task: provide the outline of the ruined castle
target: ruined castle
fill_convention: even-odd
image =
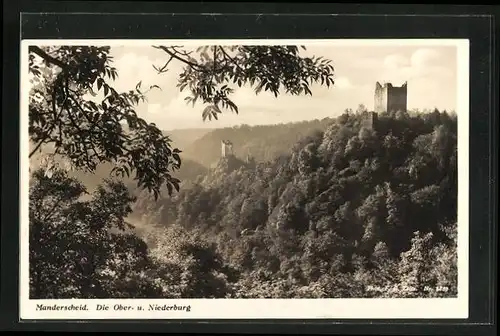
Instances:
[[[378,114],[375,112],[369,112],[367,111],[362,114],[361,124],[361,128],[362,127],[369,129],[376,130],[377,123],[378,119]]]
[[[222,157],[226,157],[234,155],[233,150],[233,145],[231,141],[227,140],[222,140],[221,143],[222,151],[221,153]]]
[[[374,112],[365,111],[362,115],[361,124],[362,127],[375,130],[378,122],[378,113],[389,112],[399,112],[397,111],[406,112],[407,110],[407,81],[400,87],[396,87],[389,83],[384,83],[383,86],[380,82],[376,82],[374,98]]]
[[[374,109],[376,113],[387,112],[395,112],[399,111],[406,112],[407,110],[407,81],[400,87],[393,86],[391,83],[384,83],[383,85],[378,82],[377,81],[375,89],[375,100]]]

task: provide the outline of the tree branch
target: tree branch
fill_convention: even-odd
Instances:
[[[233,58],[226,52],[222,46],[219,46],[219,47],[223,53],[232,63],[236,65],[238,69],[244,73],[245,72],[243,68],[238,64],[234,58]]]
[[[173,57],[174,56],[171,56],[168,61],[167,61],[163,67],[159,68],[156,68],[153,64],[153,68],[159,72],[157,73],[162,73],[168,71],[168,70],[169,69],[165,70],[171,61],[172,61]]]
[[[38,149],[39,149],[46,139],[47,138],[45,138],[41,140],[31,152],[29,155],[29,158],[31,158]]]
[[[51,217],[55,211],[56,209],[60,204],[63,200],[62,198],[58,198],[51,209],[47,212],[42,221],[42,223],[46,223]]]
[[[67,69],[68,65],[63,62],[49,55],[40,48],[41,47],[35,46],[29,46],[29,51],[34,53],[49,63],[56,65],[63,69]]]
[[[204,69],[198,64],[185,59],[177,55],[177,50],[176,53],[171,52],[173,51],[168,50],[168,48],[164,46],[153,46],[154,48],[163,50],[164,51],[172,57],[190,66],[191,66],[191,68],[200,70],[204,71]]]
[[[64,104],[65,106],[68,97],[66,95],[60,109],[58,113],[56,112],[55,99],[55,92],[54,90],[52,104],[53,110],[55,115],[54,122],[51,126],[47,132],[47,135],[42,139],[40,141],[37,145],[29,155],[30,159],[34,154],[40,147],[49,137],[51,132],[53,131],[56,126],[57,120],[59,120],[62,113],[64,109]]]

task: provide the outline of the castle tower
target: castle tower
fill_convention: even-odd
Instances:
[[[255,167],[256,162],[254,157],[251,154],[250,150],[248,150],[245,162],[246,162],[247,166],[251,167]]]
[[[369,129],[376,130],[377,127],[378,115],[376,112],[369,112],[367,111],[362,114],[361,124],[361,128],[362,127]]]
[[[384,86],[377,81],[375,89],[375,102],[374,106],[375,112],[379,113],[384,112],[395,112],[399,111],[406,112],[407,110],[407,81],[400,87],[396,87],[389,83],[384,83]]]
[[[221,143],[222,157],[226,157],[232,155],[233,155],[233,144],[228,140],[222,140]]]

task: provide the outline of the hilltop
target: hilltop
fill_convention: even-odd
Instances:
[[[250,154],[257,162],[269,161],[280,155],[287,153],[294,144],[301,139],[318,131],[324,131],[335,120],[331,118],[324,118],[326,119],[271,125],[261,125],[253,126],[245,125],[216,129],[208,132],[193,142],[183,150],[184,157],[195,161],[207,167],[216,164],[221,156],[221,140],[230,140],[233,144],[233,149],[236,156],[243,158]]]
[[[212,128],[191,128],[187,129],[181,129],[163,130],[163,134],[168,136],[172,141],[173,147],[177,148],[183,151],[192,144],[192,143],[201,138],[208,133],[209,133],[215,130]]]
[[[163,131],[164,134],[170,137],[172,147],[181,149],[182,167],[171,175],[181,180],[181,186],[188,188],[195,179],[208,173],[208,169],[217,165],[221,157],[221,140],[229,139],[233,142],[235,156],[243,161],[249,154],[257,162],[269,161],[280,155],[286,154],[297,141],[318,131],[324,131],[335,119],[325,118],[325,119],[273,125],[264,125],[252,126],[244,125],[217,129],[203,128],[183,129]],[[108,178],[113,167],[112,163],[104,163],[99,165],[94,174],[78,171],[71,172],[70,176],[79,178],[89,190],[93,190],[103,179]],[[35,154],[30,161],[31,168],[39,166],[41,157],[45,154],[50,153],[50,149],[45,148],[40,152]],[[136,183],[130,178],[125,178],[126,185],[135,192]]]

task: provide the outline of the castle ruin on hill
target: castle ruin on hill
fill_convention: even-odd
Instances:
[[[375,89],[375,99],[374,110],[376,113],[387,112],[395,112],[399,111],[406,112],[407,110],[407,81],[400,87],[393,86],[391,83],[384,83],[383,85],[378,82],[377,81]]]
[[[221,153],[222,157],[234,156],[233,149],[233,145],[231,141],[227,140],[222,140],[221,143],[221,147],[222,152]]]
[[[362,117],[361,126],[370,129],[376,129],[378,118],[378,113],[389,112],[399,112],[397,111],[406,112],[407,110],[407,81],[400,87],[393,86],[392,83],[384,83],[383,86],[380,82],[376,82],[374,97],[374,112],[365,112]]]
[[[377,81],[375,86],[374,101],[374,112],[365,111],[362,115],[361,124],[362,127],[375,130],[377,126],[378,118],[379,113],[389,112],[389,113],[401,111],[402,112],[407,112],[407,82],[403,83],[401,87],[395,86],[391,83],[386,83],[382,84]],[[234,156],[232,141],[226,140],[221,140],[221,155],[223,158],[227,157]],[[248,154],[246,162],[248,163],[254,159]]]
[[[369,129],[375,130],[377,125],[378,118],[378,114],[375,112],[369,112],[367,111],[362,114],[361,124],[361,128],[362,127]]]

